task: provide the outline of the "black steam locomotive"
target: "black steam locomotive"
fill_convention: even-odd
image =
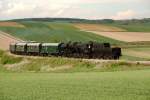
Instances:
[[[10,52],[14,54],[22,55],[26,55],[43,56],[58,56],[67,57],[80,58],[97,59],[119,59],[119,58],[121,55],[121,48],[117,47],[112,48],[109,43],[103,43],[91,42],[85,43],[77,42],[59,43],[46,43],[28,42],[22,42],[18,43],[11,43],[10,46]]]

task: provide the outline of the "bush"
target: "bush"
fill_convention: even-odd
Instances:
[[[3,54],[1,57],[1,64],[5,64],[3,65],[7,64],[11,64],[18,63],[23,60],[22,59],[21,57],[15,57],[6,55],[8,54]]]
[[[82,68],[91,69],[95,67],[95,65],[89,62],[86,62],[82,61],[77,63],[73,66],[75,67]]]
[[[2,57],[2,56],[4,52],[5,51],[0,50],[0,57]]]

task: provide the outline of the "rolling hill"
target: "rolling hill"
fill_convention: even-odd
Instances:
[[[117,27],[125,30],[129,32],[150,32],[150,18],[139,19],[123,20],[114,20],[110,19],[94,20],[83,19],[71,18],[26,18],[24,19],[20,19],[10,20],[13,21],[17,22],[24,21],[36,21],[40,22],[38,21],[51,22],[56,22],[71,23],[77,23],[92,24],[100,24],[105,25],[109,26],[108,25],[112,27]]]
[[[97,35],[90,32],[81,31],[81,30],[75,27],[70,23],[51,22],[46,22],[32,21],[20,21],[22,22],[18,22],[18,24],[23,26],[25,27],[18,27],[4,26],[0,26],[0,30],[10,34],[11,35],[19,38],[23,40],[37,41],[40,42],[59,42],[76,41],[83,41],[81,42],[90,41],[107,42],[109,42],[113,44],[118,43],[122,43],[122,42],[109,38]],[[12,23],[11,21],[10,23]]]
[[[143,19],[123,20],[110,20],[112,19],[96,20],[79,19],[71,18],[28,18],[26,19],[18,19],[7,21],[1,21],[0,24],[0,30],[10,34],[10,35],[14,36],[23,40],[28,40],[42,42],[57,42],[76,41],[82,41],[82,42],[86,41],[90,41],[92,40],[100,42],[109,42],[113,44],[118,44],[123,43],[120,41],[124,41],[121,39],[113,38],[110,36],[108,37],[107,35],[99,34],[92,34],[95,33],[91,31],[106,32],[150,32],[150,19],[148,18]]]

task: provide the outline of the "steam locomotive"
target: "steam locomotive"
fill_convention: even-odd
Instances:
[[[24,55],[41,56],[58,56],[65,57],[80,58],[97,59],[119,59],[121,55],[121,48],[117,47],[111,47],[110,43],[100,43],[89,41],[91,42],[84,43],[80,42],[76,42],[58,43],[45,43],[29,42],[25,42],[11,43],[10,46],[10,52],[14,54],[20,55]]]

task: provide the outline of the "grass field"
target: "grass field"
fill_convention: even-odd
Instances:
[[[119,23],[105,24],[86,24],[84,23],[76,24],[61,22],[51,22],[33,21],[21,21],[16,23],[14,22],[7,22],[6,25],[2,26],[0,26],[0,30],[10,34],[23,40],[28,40],[42,42],[60,42],[75,41],[79,41],[83,42],[88,41],[109,42],[113,44],[119,44],[124,42],[121,42],[122,38],[126,37],[126,35],[122,37],[113,36],[116,37],[113,39],[109,36],[94,34],[90,32],[81,31],[80,29],[82,29],[94,31],[100,31],[98,32],[104,31],[119,32],[117,31],[135,32],[149,32],[150,30],[149,23],[140,23],[132,24],[134,23],[123,24]],[[130,38],[128,34],[127,40],[129,37],[131,42],[134,35],[133,33],[133,37],[130,32],[129,34],[131,34],[131,36]],[[136,40],[134,41],[138,41],[140,36],[142,37],[141,33],[139,33]],[[149,38],[146,36],[149,36],[147,33],[145,38]],[[0,22],[3,25],[4,22]],[[23,26],[24,27],[19,27],[19,26]],[[120,34],[122,33],[117,33]],[[14,23],[14,27],[13,25]],[[18,28],[17,26],[18,24]],[[7,25],[9,26],[6,26]],[[119,39],[116,39],[117,38]],[[126,38],[125,39],[126,41]],[[143,42],[143,39],[142,40]]]
[[[135,23],[137,24],[133,23],[124,24],[122,23],[123,24],[119,23],[113,23],[111,24],[107,24],[105,25],[116,27],[121,28],[129,32],[150,32],[150,23]]]
[[[142,47],[138,46],[136,47],[132,47],[122,48],[122,50],[124,57],[123,55],[122,59],[128,59],[129,58],[131,60],[150,60],[150,54],[149,56],[150,52],[150,46],[148,46]]]
[[[79,23],[76,24],[76,22],[74,25],[79,28],[93,31],[108,32],[150,32],[150,23],[149,21],[143,22],[136,22],[132,21],[134,22],[123,21],[123,22],[116,21],[112,23],[101,23],[95,24]]]
[[[80,23],[76,23],[72,25],[74,25],[74,26],[82,30],[89,30],[93,31],[106,32],[124,32],[127,30],[124,30],[124,29],[112,26],[101,24],[90,24]]]
[[[146,30],[142,29],[143,26],[147,28],[149,27],[150,28],[147,24],[147,27],[144,23],[144,25],[138,24],[140,25],[141,25],[141,28],[140,27],[140,26],[139,27],[135,27],[136,25],[137,24],[133,24],[132,27],[129,23],[129,27],[127,24],[126,26],[130,28],[130,29],[125,28],[121,28],[123,27],[119,26],[119,23],[117,24],[105,25],[103,24],[91,24],[82,23],[78,24],[72,24],[76,27],[87,32],[91,32],[96,34],[97,35],[98,35],[111,38],[117,40],[126,42],[130,42],[145,41],[150,41],[150,34],[146,32],[143,32]],[[137,31],[139,30],[134,30],[133,26],[136,28],[138,28],[142,31],[140,32]],[[133,30],[129,30],[132,29],[133,29]],[[117,27],[116,25],[117,25],[118,25]]]
[[[114,72],[106,72],[100,73],[96,72],[82,73],[84,72],[78,73],[6,73],[0,73],[0,100],[53,100],[149,100],[150,98],[150,86],[149,88],[150,80],[149,81],[150,74],[150,70],[142,70],[140,71],[136,71]]]
[[[89,62],[78,59],[59,58],[51,57],[53,58],[31,57],[21,57],[9,55],[6,52],[0,51],[0,100],[58,100],[114,100],[150,100],[150,86],[149,88],[150,81],[149,79],[150,75],[150,66],[146,66],[138,64],[132,64],[124,62],[116,63],[97,63]]]
[[[24,26],[16,22],[10,22],[12,21],[8,22],[10,21],[6,22],[8,21],[4,22],[0,22],[0,27],[20,27],[21,28],[22,27],[23,29]]]
[[[73,25],[68,23],[46,22],[36,22],[31,21],[27,22],[18,22],[25,27],[19,28],[21,27],[0,27],[0,31],[1,30],[12,35],[24,40],[28,40],[42,42],[59,42],[76,41],[83,41],[81,42],[88,41],[92,41],[105,42],[109,42],[113,44],[118,43],[122,43],[122,42],[112,39],[97,35],[93,34],[93,33],[81,31],[73,26]]]

